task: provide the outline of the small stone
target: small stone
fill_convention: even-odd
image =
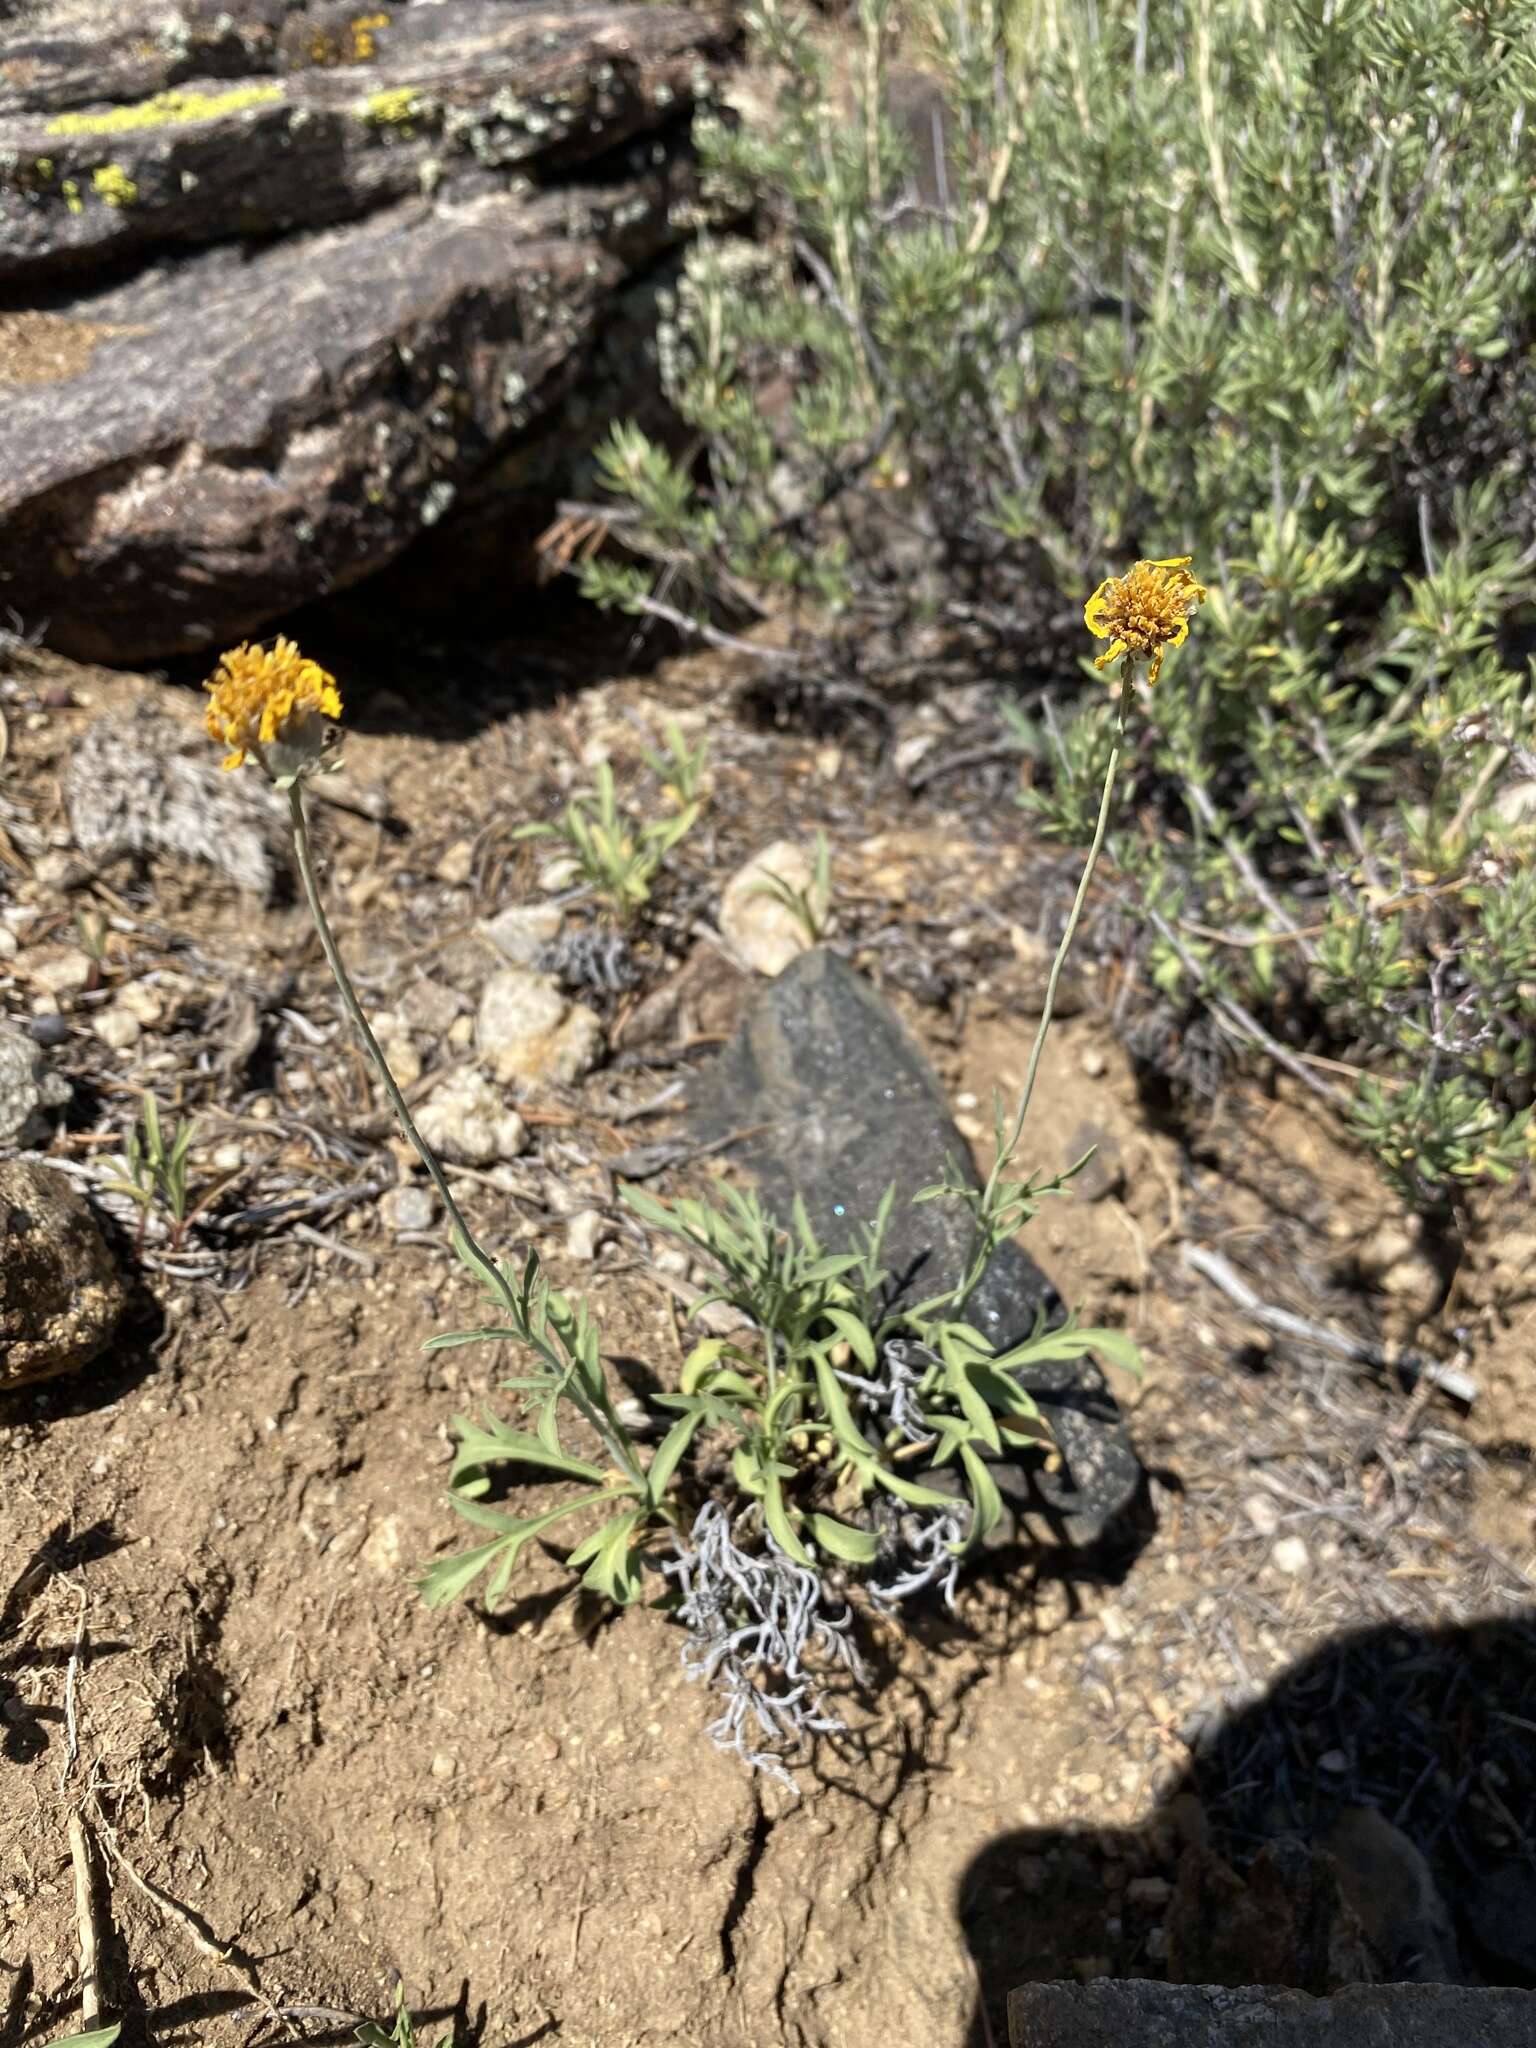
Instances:
[[[17,1029],[0,1019],[0,1150],[26,1146],[44,1139],[49,1131],[45,1111],[61,1107],[70,1100],[71,1088],[64,1078],[52,1072],[43,1058],[34,1032]]]
[[[1107,1070],[1107,1062],[1105,1056],[1098,1048],[1090,1046],[1082,1050],[1079,1061],[1082,1072],[1090,1079],[1102,1078]]]
[[[565,1242],[567,1253],[572,1257],[583,1262],[595,1261],[601,1243],[608,1229],[608,1220],[598,1210],[584,1209],[572,1216],[567,1223]]]
[[[585,1006],[568,1002],[553,977],[509,966],[495,973],[485,987],[476,1020],[476,1043],[496,1079],[503,1082],[572,1084],[589,1072],[601,1056],[605,1044],[600,1019]]]
[[[210,1164],[214,1170],[222,1173],[236,1171],[242,1168],[246,1163],[246,1154],[244,1149],[239,1143],[231,1141],[218,1145],[210,1155]]]
[[[1277,1569],[1291,1576],[1298,1576],[1306,1572],[1310,1565],[1310,1553],[1302,1538],[1293,1535],[1279,1539],[1271,1548],[1270,1556]]]
[[[150,1028],[161,1022],[164,1014],[164,1006],[158,991],[145,982],[133,982],[124,987],[117,996],[115,1006],[129,1013],[145,1028]]]
[[[803,919],[773,890],[767,879],[771,876],[808,899],[817,929],[825,924],[830,908],[827,892],[817,887],[812,853],[798,842],[780,839],[753,856],[727,883],[721,900],[720,931],[745,966],[770,977],[777,976],[814,943]]]
[[[398,1086],[406,1089],[422,1076],[422,1062],[405,1020],[395,1009],[377,1011],[371,1020],[375,1037]]]
[[[1074,1792],[1086,1797],[1091,1797],[1102,1793],[1104,1784],[1102,1775],[1098,1773],[1086,1772],[1074,1775],[1070,1782]]]
[[[380,1048],[398,1087],[405,1089],[413,1086],[422,1076],[423,1068],[421,1056],[412,1038],[407,1033],[379,1040]]]
[[[472,1045],[474,1038],[474,1021],[472,1016],[466,1014],[456,1017],[446,1033],[446,1042],[454,1051],[464,1051]]]
[[[437,1780],[447,1782],[456,1776],[458,1768],[457,1760],[448,1752],[439,1752],[434,1755],[430,1767],[432,1776]]]
[[[1281,1511],[1277,1503],[1268,1495],[1257,1494],[1248,1497],[1242,1504],[1243,1512],[1252,1526],[1261,1537],[1273,1537],[1281,1522]]]
[[[19,942],[14,932],[5,926],[0,926],[0,961],[9,961],[16,959],[19,949]]]
[[[1318,1758],[1318,1768],[1332,1774],[1341,1775],[1348,1770],[1348,1758],[1343,1751],[1335,1749],[1324,1753]]]
[[[535,904],[508,906],[480,926],[482,934],[503,960],[515,966],[535,968],[545,948],[558,940],[563,922],[563,912],[556,906]]]
[[[469,1000],[456,989],[427,978],[408,985],[397,1006],[399,1016],[408,1027],[438,1038],[446,1035],[458,1019],[470,1009]]]
[[[378,1206],[381,1222],[394,1233],[427,1231],[433,1226],[437,1207],[436,1198],[428,1189],[410,1186],[401,1186],[386,1191],[380,1198]]]
[[[468,881],[473,871],[474,859],[474,846],[472,840],[462,839],[452,843],[446,848],[436,864],[435,874],[437,879],[451,886],[460,886]]]
[[[559,1758],[561,1751],[559,1740],[548,1730],[538,1730],[530,1737],[527,1746],[530,1753],[544,1762],[553,1762]]]
[[[116,1003],[92,1016],[91,1026],[95,1035],[112,1050],[121,1052],[132,1048],[141,1038],[143,1028],[139,1019],[129,1010]]]
[[[94,963],[82,952],[73,949],[65,952],[44,954],[35,958],[29,956],[26,966],[31,979],[39,986],[56,997],[77,993],[90,982]]]
[[[479,1069],[471,1066],[448,1076],[414,1111],[419,1131],[439,1157],[456,1163],[483,1166],[518,1156],[527,1144],[525,1121],[508,1105],[501,1090]]]
[[[473,1002],[477,1000],[497,967],[499,957],[478,931],[464,932],[442,945],[434,953],[434,977]]]
[[[397,1515],[387,1515],[372,1527],[359,1552],[360,1560],[380,1577],[391,1578],[398,1576],[402,1566],[404,1550],[400,1521]]]

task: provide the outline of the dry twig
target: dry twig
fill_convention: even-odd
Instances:
[[[1426,1381],[1456,1401],[1469,1405],[1478,1397],[1479,1385],[1469,1374],[1410,1351],[1391,1361],[1379,1346],[1262,1301],[1224,1258],[1209,1249],[1187,1244],[1184,1254],[1186,1263],[1217,1287],[1233,1304],[1254,1321],[1279,1334],[1381,1370],[1394,1369],[1410,1381]]]

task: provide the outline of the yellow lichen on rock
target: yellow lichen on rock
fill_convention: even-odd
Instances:
[[[120,164],[109,163],[98,168],[92,175],[92,188],[107,206],[118,208],[130,207],[138,197],[138,186]]]
[[[86,111],[61,114],[48,124],[48,134],[60,136],[92,136],[118,134],[221,117],[282,99],[284,89],[276,83],[242,87],[214,94],[168,90],[143,101],[97,112]]]

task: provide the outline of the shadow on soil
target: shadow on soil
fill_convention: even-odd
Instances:
[[[1454,1981],[1533,1988],[1536,1977],[1536,1620],[1532,1618],[1432,1631],[1382,1626],[1339,1638],[1286,1672],[1256,1703],[1180,1733],[1191,1760],[1175,1789],[1138,1831],[1024,1829],[999,1836],[966,1871],[957,1908],[984,1989],[968,2048],[1003,2048],[1008,1992],[1017,1985],[1092,1973],[1227,1985],[1283,1984],[1318,1995],[1349,1981]]]
[[[670,629],[637,633],[635,620],[600,612],[569,582],[515,584],[473,551],[455,565],[439,545],[425,542],[407,551],[391,569],[354,588],[308,604],[254,636],[266,642],[281,631],[339,678],[349,729],[371,733],[416,734],[441,742],[470,742],[509,717],[547,707],[605,678],[644,671],[680,645]],[[213,663],[208,656],[178,657],[162,664],[171,680],[199,690]]]

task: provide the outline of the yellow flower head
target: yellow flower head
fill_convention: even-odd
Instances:
[[[1208,595],[1189,572],[1190,557],[1138,561],[1125,576],[1105,580],[1088,600],[1083,617],[1091,633],[1111,643],[1094,664],[1102,669],[1116,660],[1150,660],[1147,683],[1156,683],[1166,647],[1180,645],[1187,638],[1189,617]]]
[[[325,721],[340,719],[342,706],[334,678],[313,661],[302,656],[296,644],[280,635],[270,650],[244,643],[223,655],[212,680],[204,686],[210,694],[205,719],[209,735],[231,749],[223,763],[224,770],[238,769],[250,753],[275,780],[289,781],[318,764],[325,740]]]

